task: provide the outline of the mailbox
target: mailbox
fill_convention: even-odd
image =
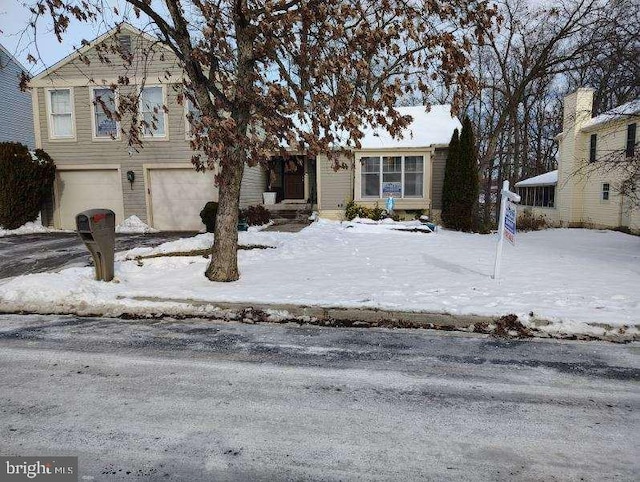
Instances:
[[[95,269],[95,280],[110,281],[114,278],[115,223],[115,213],[107,209],[93,209],[79,213],[76,217],[77,232],[89,250],[94,261]]]

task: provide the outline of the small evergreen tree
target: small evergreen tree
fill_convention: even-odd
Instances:
[[[452,211],[453,207],[456,202],[457,190],[459,167],[459,153],[460,149],[458,129],[455,129],[449,144],[445,168],[442,196],[442,213],[441,215],[443,224],[447,227],[453,227],[455,220],[455,216]]]
[[[442,222],[448,228],[468,232],[474,229],[476,217],[475,212],[479,191],[479,186],[476,151],[472,125],[470,119],[465,117],[462,130],[459,136],[457,128],[454,132],[450,144],[445,169],[445,174],[443,186],[442,209]]]
[[[465,117],[462,130],[460,137],[460,158],[459,162],[460,170],[460,200],[458,229],[464,231],[469,232],[473,230],[476,224],[476,209],[479,193],[479,184],[477,158],[473,128],[472,124],[469,117]]]

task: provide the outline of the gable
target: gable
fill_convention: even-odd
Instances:
[[[166,83],[182,80],[182,70],[174,53],[166,46],[157,42],[150,36],[127,24],[122,24],[119,31],[115,28],[61,60],[32,79],[30,83],[31,87],[39,87],[63,84],[72,85],[107,84],[114,83],[121,76],[128,76],[132,84],[139,84],[143,79],[148,83]],[[122,42],[130,43],[133,60],[129,66],[118,53],[112,51]]]

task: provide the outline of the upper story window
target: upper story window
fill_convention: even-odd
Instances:
[[[185,127],[186,139],[193,139],[194,135],[192,124],[201,120],[202,114],[198,107],[189,99],[185,97],[185,121],[186,119]]]
[[[47,102],[49,114],[49,126],[50,138],[55,139],[69,139],[75,137],[73,115],[73,102],[71,89],[51,89],[47,91]]]
[[[140,95],[140,114],[144,123],[142,127],[144,137],[166,137],[166,132],[167,116],[164,107],[164,88],[161,86],[149,86],[142,89]]]
[[[424,196],[424,156],[412,156],[386,156],[382,157],[372,156],[362,157],[360,161],[361,169],[361,198],[384,198],[391,196],[398,198],[409,198],[416,197],[420,198]]]
[[[590,143],[589,160],[590,162],[594,162],[596,161],[597,139],[597,134],[591,134],[590,139]]]
[[[635,152],[636,136],[636,129],[637,123],[627,125],[627,135],[626,148],[625,153],[627,158],[633,157]]]
[[[96,139],[112,139],[119,137],[119,125],[115,118],[116,110],[116,93],[108,88],[93,88],[92,93],[93,121],[93,137]]]

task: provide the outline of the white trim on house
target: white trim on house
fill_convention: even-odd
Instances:
[[[116,141],[121,139],[120,126],[120,122],[116,120],[116,133],[115,137],[107,136],[98,136],[96,129],[96,109],[94,91],[97,90],[110,90],[109,87],[103,86],[90,86],[89,88],[91,111],[92,137],[92,141],[101,142]],[[117,111],[119,103],[119,96],[117,88],[113,93],[114,95],[114,103],[116,111]]]
[[[44,88],[47,116],[48,136],[49,142],[76,142],[77,140],[76,118],[75,107],[75,96],[73,87],[67,87],[63,88]],[[68,89],[70,98],[71,112],[71,120],[72,136],[57,136],[53,134],[51,98],[51,92],[59,91],[63,91]]]
[[[35,147],[38,149],[42,148],[42,135],[41,130],[39,108],[38,93],[38,89],[31,89],[32,103],[32,108],[34,131],[34,135]]]

